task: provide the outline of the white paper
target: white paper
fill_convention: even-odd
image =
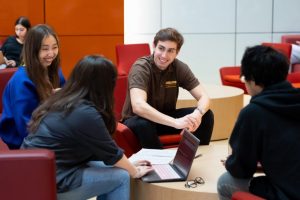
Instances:
[[[0,69],[5,69],[7,67],[6,64],[1,64],[0,67]]]
[[[147,149],[143,148],[138,152],[137,153],[132,155],[129,159],[132,163],[138,160],[147,160],[151,162],[151,164],[167,164],[171,162],[174,159],[177,149]]]

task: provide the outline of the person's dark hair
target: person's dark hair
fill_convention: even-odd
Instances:
[[[259,85],[265,87],[281,82],[285,80],[288,74],[289,66],[289,62],[285,55],[276,50],[271,47],[260,45],[255,46],[247,48],[243,56],[241,64],[241,76],[244,76],[246,81],[254,81],[256,85]]]
[[[28,18],[24,16],[22,16],[18,18],[15,22],[15,26],[20,24],[21,25],[27,29],[27,31],[31,28],[31,24]]]
[[[59,87],[60,82],[58,72],[59,67],[60,63],[60,54],[58,50],[58,54],[51,64],[46,70],[41,64],[39,58],[39,54],[42,44],[43,39],[51,35],[56,39],[58,46],[59,44],[58,39],[56,34],[49,25],[41,24],[35,26],[28,31],[24,44],[22,51],[22,59],[25,64],[27,72],[29,77],[34,83],[36,87],[38,95],[40,100],[43,101],[47,98],[52,94],[52,89]]]
[[[184,43],[184,39],[183,37],[176,29],[172,28],[164,28],[166,29],[162,29],[157,32],[154,38],[154,45],[157,46],[158,41],[172,41],[176,43],[177,45],[177,51],[178,53]]]
[[[50,97],[40,106],[35,110],[32,116],[32,119],[29,124],[29,130],[32,134],[36,130],[40,122],[49,112],[57,111],[67,114],[70,112],[79,104],[84,100],[90,100],[101,114],[108,130],[112,135],[116,128],[116,123],[114,115],[114,97],[113,92],[115,87],[117,75],[117,70],[111,61],[103,57],[95,55],[91,55],[83,58],[76,64],[68,80],[63,88]]]

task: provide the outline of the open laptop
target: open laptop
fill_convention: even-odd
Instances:
[[[146,175],[141,178],[144,182],[162,182],[181,181],[185,181],[187,178],[191,168],[195,155],[199,145],[199,139],[195,137],[192,133],[185,129],[183,129],[182,132],[182,137],[177,150],[176,154],[172,163],[166,164],[157,165],[153,165],[151,166],[155,169]]]

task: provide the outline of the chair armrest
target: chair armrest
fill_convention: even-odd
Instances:
[[[125,125],[121,123],[117,122],[117,127],[115,132],[113,136],[113,138],[119,147],[120,147],[124,150],[124,154],[128,157],[129,157],[133,154],[139,151],[141,148],[140,144],[136,137],[129,128]]]
[[[31,150],[15,150],[1,151],[0,156],[0,178],[1,182],[0,193],[1,199],[35,199],[52,200],[56,199],[56,182],[55,161],[55,157],[53,152],[49,150],[43,149],[33,149]]]
[[[239,191],[237,192],[235,192],[232,196],[232,200],[265,200],[262,198],[247,192],[243,192]]]
[[[1,138],[0,139],[0,151],[8,151],[9,149],[7,145],[5,145],[7,144],[3,142]],[[1,113],[0,115],[0,120],[1,118]]]

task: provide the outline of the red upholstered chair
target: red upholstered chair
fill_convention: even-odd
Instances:
[[[124,154],[128,157],[129,157],[133,154],[139,151],[141,148],[139,141],[129,128],[125,125],[121,123],[117,122],[116,132],[114,133],[113,137],[115,141],[118,145],[120,147],[124,150]]]
[[[247,192],[243,192],[239,191],[237,192],[235,192],[232,196],[232,200],[264,200],[264,198],[262,198]]]
[[[129,128],[121,123],[117,122],[116,132],[115,132],[113,137],[116,142],[120,148],[121,147],[124,151],[124,154],[128,157],[135,153],[141,149],[139,142],[136,137]],[[115,103],[115,116],[118,122],[121,118],[122,108],[126,97],[127,87],[127,83],[128,81],[127,76],[123,76],[119,75],[116,82],[116,86],[114,91]]]
[[[2,97],[4,89],[7,83],[13,74],[16,72],[17,68],[8,68],[4,69],[1,69],[0,72],[0,98],[1,96],[0,103],[0,113],[2,113]]]
[[[240,77],[240,66],[224,66],[219,69],[222,85],[229,86],[237,87],[238,88],[243,89],[245,94],[247,94],[247,91],[244,83],[241,82]]]
[[[53,152],[48,150],[43,149],[25,150],[8,150],[6,145],[5,145],[0,138],[0,178],[1,182],[0,193],[0,199],[8,199],[41,200],[56,200],[56,182],[55,161],[55,157]]]
[[[288,74],[287,79],[295,88],[300,88],[300,72],[296,72]]]
[[[150,47],[148,43],[141,43],[139,44],[121,44],[116,46],[116,57],[118,73],[120,75],[128,75],[131,68],[133,64],[138,58],[149,55],[151,54],[150,49]]]
[[[296,44],[296,41],[300,41],[300,36],[299,34],[297,35],[282,35],[281,38],[281,42],[283,43]],[[290,71],[295,72],[300,72],[300,63],[295,63],[293,64],[292,65],[292,70]]]
[[[291,55],[292,45],[289,43],[262,43],[263,45],[270,46],[276,49],[281,52],[285,55],[286,55],[289,60]],[[300,84],[300,64],[298,65],[296,65],[292,66],[292,70],[291,73],[288,74],[287,80],[291,82],[294,87],[299,88]],[[299,70],[299,72],[296,71]]]
[[[232,86],[240,88],[244,90],[245,94],[247,94],[247,91],[245,87],[245,84],[240,81],[240,67],[238,66],[227,66],[225,67],[221,67],[219,71],[220,71],[221,80],[223,85]],[[263,45],[272,47],[275,49],[281,52],[285,55],[286,55],[288,59],[290,59],[291,53],[291,44],[283,43],[269,43],[265,42],[261,44]],[[294,87],[299,88],[300,86],[300,76],[298,73],[292,72],[288,74],[287,80],[291,82]]]
[[[0,39],[0,49],[4,43],[6,39]]]
[[[263,45],[270,46],[276,49],[281,52],[285,55],[286,55],[289,60],[291,56],[292,47],[291,43],[262,43]],[[297,63],[292,65],[291,73],[300,71],[300,63]]]
[[[300,41],[300,35],[298,34],[296,35],[282,35],[281,38],[281,42],[283,43],[296,44],[296,41]]]
[[[3,142],[1,138],[0,139],[0,151],[8,151],[9,149],[7,145]],[[1,173],[1,172],[0,171],[0,173]]]
[[[267,46],[273,47],[275,49],[282,53],[289,59],[290,59],[292,47],[291,44],[285,43],[275,43],[263,42],[262,45]]]
[[[291,44],[287,43],[263,43],[263,45],[269,45],[285,54],[289,59],[290,59],[292,47]],[[289,80],[292,84],[295,87],[299,88],[300,82],[300,72],[298,72],[296,71],[298,70],[300,71],[300,65],[297,65],[293,66],[292,72],[288,74],[287,80]],[[299,66],[299,70],[298,68]]]
[[[237,87],[243,89],[245,94],[247,94],[247,90],[246,89],[245,84],[240,81],[240,67],[223,67],[219,69],[220,73],[221,79],[223,85]],[[295,88],[300,88],[300,72],[294,72],[288,74],[287,79]]]
[[[115,103],[115,107],[114,112],[115,110],[115,116],[118,121],[122,118],[121,117],[123,105],[125,101],[127,90],[128,78],[127,76],[123,76],[119,75],[117,78],[116,85],[114,92]]]
[[[292,72],[300,72],[300,63],[296,63],[292,65]]]

